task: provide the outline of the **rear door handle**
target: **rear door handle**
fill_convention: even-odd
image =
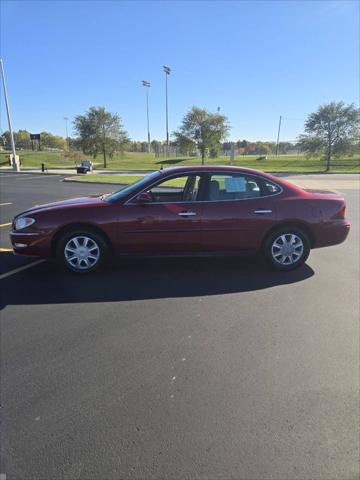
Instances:
[[[272,210],[266,209],[258,209],[260,210],[255,210],[254,213],[257,214],[261,214],[272,213]]]
[[[184,212],[179,212],[178,215],[184,217],[194,216],[198,215],[194,212],[188,211],[182,211]]]

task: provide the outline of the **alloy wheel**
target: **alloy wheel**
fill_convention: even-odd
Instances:
[[[71,238],[66,244],[64,248],[64,254],[66,262],[74,269],[79,270],[87,270],[94,267],[98,263],[101,254],[99,246],[95,240],[89,237],[84,235],[79,235]]]
[[[274,261],[281,265],[291,265],[297,262],[302,257],[304,250],[304,245],[302,240],[297,234],[291,233],[286,233],[278,236],[273,242],[271,248],[271,254]]]

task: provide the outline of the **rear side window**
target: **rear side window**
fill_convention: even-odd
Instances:
[[[210,179],[208,195],[208,199],[212,201],[233,200],[252,198],[260,197],[261,195],[260,180],[256,180],[255,178],[237,174],[212,174]]]
[[[264,190],[263,195],[273,195],[279,193],[280,193],[281,190],[279,186],[267,180],[265,180],[264,183]]]
[[[215,173],[210,176],[207,195],[207,200],[214,201],[239,200],[244,199],[251,199],[260,197],[273,195],[281,191],[279,186],[267,180],[256,177],[241,174],[231,173]]]

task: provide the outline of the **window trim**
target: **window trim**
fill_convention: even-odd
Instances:
[[[268,180],[269,182],[274,184],[279,188],[279,192],[272,194],[252,198],[234,199],[212,200],[187,201],[169,202],[150,202],[146,204],[151,205],[159,205],[169,203],[174,204],[205,203],[236,202],[241,201],[256,200],[260,200],[266,198],[273,197],[282,194],[284,191],[283,187],[277,183],[271,180]],[[231,173],[258,178],[262,181],[267,180],[263,177],[259,175],[253,174],[246,174],[242,172],[236,172],[216,171],[209,170],[205,171],[194,171],[190,173],[185,173],[182,175],[175,174],[167,176],[165,181],[178,176],[180,177],[193,174],[194,175],[207,175],[211,174],[228,175]],[[158,182],[154,182],[138,192],[125,202],[124,201],[124,205],[137,205],[136,202],[132,203],[132,200],[145,191],[153,187]]]

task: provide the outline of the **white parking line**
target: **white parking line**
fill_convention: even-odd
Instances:
[[[22,271],[28,269],[45,262],[47,260],[43,259],[40,259],[42,260],[39,260],[21,267],[15,269],[0,275],[0,280],[2,280],[6,278]]]
[[[0,203],[0,206],[4,206],[11,205],[13,204],[10,202],[6,202],[8,203]]]
[[[8,223],[0,224],[0,227],[6,227],[11,225],[13,223],[10,222]]]

